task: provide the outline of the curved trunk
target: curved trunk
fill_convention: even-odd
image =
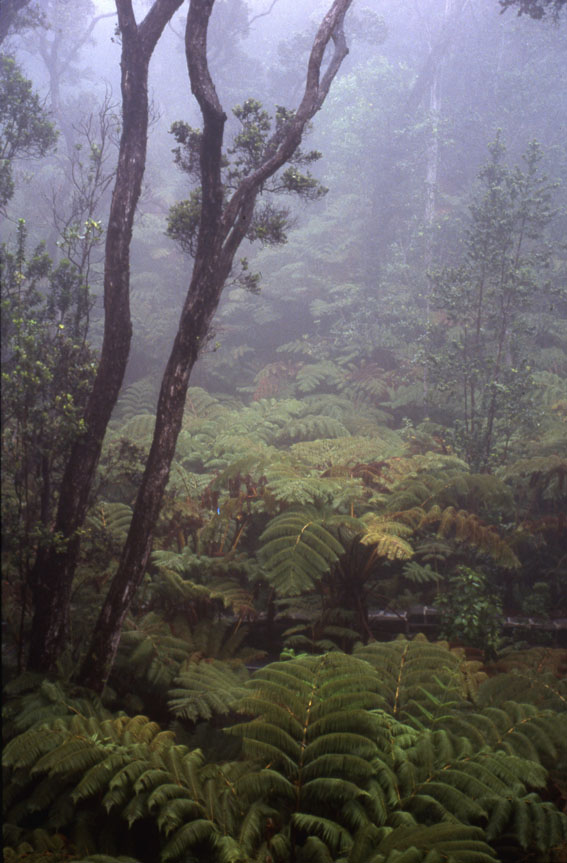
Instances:
[[[122,38],[121,81],[123,105],[122,112],[123,123],[116,177],[106,238],[104,284],[105,330],[99,366],[84,416],[85,432],[74,442],[62,478],[53,539],[50,545],[39,550],[30,578],[34,606],[28,667],[37,671],[51,670],[65,647],[72,582],[80,548],[80,530],[85,518],[89,496],[105,433],[122,384],[129,353],[131,334],[129,294],[129,253],[134,215],[140,192],[145,167],[148,118],[148,99],[147,84],[149,60],[166,23],[181,4],[183,0],[157,0],[140,26],[136,24],[130,0],[116,0],[119,22]]]
[[[200,106],[204,123],[200,159],[202,187],[202,203],[197,249],[190,286],[172,351],[163,377],[152,444],[120,563],[96,625],[91,643],[79,674],[81,684],[101,692],[109,675],[119,643],[121,627],[131,602],[141,582],[151,550],[152,539],[182,420],[190,374],[208,331],[237,250],[249,227],[257,195],[263,183],[286,163],[299,144],[305,126],[320,108],[347,51],[342,27],[344,16],[353,0],[335,0],[317,32],[309,60],[304,96],[296,114],[291,120],[278,148],[256,171],[243,180],[223,210],[222,203],[221,158],[225,116],[208,69],[206,43],[208,23],[215,0],[191,0],[187,18],[186,52],[191,88]],[[334,51],[322,78],[320,74],[325,48],[332,39]]]

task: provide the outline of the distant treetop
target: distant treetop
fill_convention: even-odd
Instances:
[[[502,12],[506,11],[509,7],[516,7],[518,15],[527,14],[532,18],[539,20],[549,16],[555,21],[558,21],[560,14],[567,4],[567,0],[499,0]]]

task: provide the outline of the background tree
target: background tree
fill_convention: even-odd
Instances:
[[[12,161],[17,158],[38,158],[43,156],[54,147],[57,140],[57,133],[38,95],[33,92],[31,82],[23,76],[15,60],[7,54],[0,56],[0,210],[2,210],[13,195],[14,187],[12,172]]]
[[[499,0],[503,12],[510,7],[517,9],[517,15],[527,14],[532,18],[538,20],[544,18],[548,15],[557,21],[562,11],[565,7],[567,0]]]
[[[0,44],[4,41],[11,29],[17,26],[19,13],[26,9],[29,4],[30,0],[4,0],[0,8]]]
[[[446,337],[440,354],[431,356],[429,365],[438,396],[460,407],[455,419],[455,441],[474,470],[487,471],[497,461],[505,461],[512,439],[528,429],[534,418],[530,403],[532,391],[527,339],[529,335],[529,313],[545,289],[545,275],[549,260],[543,233],[552,216],[550,183],[539,171],[540,153],[538,145],[532,143],[525,157],[525,170],[508,168],[503,161],[505,148],[498,138],[490,147],[491,161],[480,171],[481,191],[471,209],[471,226],[467,233],[465,263],[459,267],[445,269],[434,281],[432,301],[440,316],[439,332]]]
[[[5,571],[8,578],[15,576],[19,622],[15,640],[18,645],[18,666],[22,668],[24,647],[23,630],[29,602],[29,589],[34,550],[46,542],[58,540],[51,535],[57,488],[65,458],[73,441],[82,430],[82,416],[96,366],[95,356],[86,342],[91,302],[86,281],[87,267],[82,268],[64,257],[56,267],[41,244],[30,256],[26,251],[26,224],[20,220],[15,250],[3,246],[0,261],[0,279],[3,287],[2,310],[2,368],[3,414],[2,432],[4,517],[6,533],[5,550],[10,552]],[[85,232],[97,235],[96,226],[86,225]]]

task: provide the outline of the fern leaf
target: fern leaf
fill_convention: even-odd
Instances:
[[[313,587],[315,579],[328,572],[331,566],[344,551],[342,544],[328,531],[320,517],[315,511],[300,510],[302,511],[289,511],[273,519],[260,537],[263,544],[260,555],[267,571],[267,577],[279,594],[285,596],[296,595]]]
[[[238,670],[228,667],[223,663],[217,661],[205,663],[190,663],[176,679],[175,685],[169,692],[169,708],[177,717],[186,718],[193,722],[200,718],[209,719],[214,715],[226,714],[233,708],[236,701],[244,695],[244,682],[248,675],[245,669]]]

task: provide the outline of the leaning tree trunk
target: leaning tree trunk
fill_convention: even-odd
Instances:
[[[53,540],[49,546],[39,550],[30,578],[34,609],[28,667],[39,672],[52,669],[65,646],[68,624],[71,587],[80,547],[80,530],[85,518],[89,496],[105,433],[122,384],[128,358],[132,331],[129,298],[129,253],[134,215],[139,196],[145,167],[148,120],[148,98],[147,85],[149,60],[166,24],[184,0],[156,0],[143,21],[137,26],[130,0],[116,0],[122,44],[121,72],[122,102],[122,128],[115,185],[110,210],[105,249],[104,288],[105,324],[102,349],[96,376],[84,416],[85,431],[73,444],[62,478]]]
[[[109,676],[119,642],[122,623],[141,580],[150,554],[153,534],[181,426],[190,374],[209,329],[236,252],[250,225],[257,196],[264,182],[290,159],[300,142],[305,126],[321,106],[348,50],[343,33],[343,19],[353,0],[335,0],[316,33],[308,64],[304,95],[276,150],[257,170],[242,181],[224,208],[221,163],[223,132],[226,119],[208,69],[206,46],[208,23],[215,0],[191,0],[186,25],[186,56],[191,87],[203,115],[203,132],[200,156],[202,195],[201,216],[193,271],[177,334],[162,381],[152,445],[135,505],[130,528],[119,565],[95,628],[91,643],[79,674],[80,682],[100,692]],[[322,77],[321,68],[326,47],[332,39],[334,52]]]

